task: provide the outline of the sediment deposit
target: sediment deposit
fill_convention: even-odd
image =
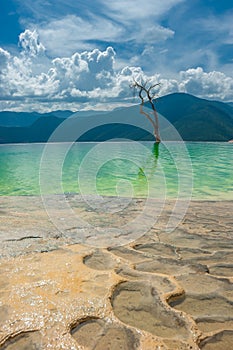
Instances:
[[[47,215],[38,197],[1,197],[1,213],[0,236],[1,240],[0,281],[0,348],[9,350],[58,349],[74,350],[81,349],[115,350],[119,349],[188,350],[230,350],[233,342],[233,221],[232,217],[233,202],[191,202],[187,212],[178,226],[168,234],[163,228],[173,204],[167,203],[155,224],[142,235],[133,240],[131,237],[121,245],[111,244],[106,238],[104,246],[88,244],[88,239],[93,243],[94,239],[88,226],[81,242],[78,232],[85,232],[84,228],[72,226],[59,230]],[[136,201],[126,208],[123,214],[105,210],[102,214],[97,210],[92,210],[76,198],[72,197],[74,212],[97,227],[104,226],[106,230],[108,221],[120,227],[142,210],[143,200]],[[55,207],[56,217],[63,218],[62,208]]]

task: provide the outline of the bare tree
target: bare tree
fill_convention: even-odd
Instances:
[[[148,82],[145,82],[145,83],[134,80],[132,84],[132,87],[138,90],[138,95],[141,100],[140,109],[140,113],[146,116],[147,119],[149,120],[153,127],[153,133],[156,140],[156,143],[160,143],[161,139],[159,131],[159,125],[158,114],[156,110],[155,105],[154,103],[156,94],[153,90],[161,84],[157,83],[153,85],[149,85],[147,88]],[[143,110],[144,103],[145,97],[144,99],[143,94],[147,98],[151,106],[152,110],[152,116],[151,116]]]

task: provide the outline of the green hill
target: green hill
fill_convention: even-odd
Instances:
[[[125,138],[135,140],[153,140],[153,136],[148,131],[144,130],[144,125],[149,125],[147,119],[139,113],[139,105],[130,107],[117,109],[110,112],[78,112],[74,114],[69,111],[57,111],[45,114],[33,113],[35,114],[27,114],[12,112],[0,112],[0,143],[42,142],[46,142],[54,130],[67,118],[72,114],[71,129],[65,131],[55,140],[56,142],[73,140],[76,131],[83,129],[85,123],[87,132],[82,134],[78,139],[80,141],[102,141],[114,138]],[[183,93],[175,93],[157,99],[156,106],[162,121],[161,115],[171,123],[172,123],[181,136],[184,141],[227,141],[233,138],[233,107],[231,104],[201,99],[191,95]],[[161,133],[164,140],[169,140],[170,136],[162,122],[161,124]],[[133,124],[136,119],[140,120],[141,128]],[[14,125],[19,122],[19,127]],[[122,119],[126,123],[123,126]]]
[[[227,141],[233,137],[233,108],[228,104],[216,101],[211,101],[198,98],[188,94],[180,93],[176,93],[164,97],[158,100],[156,104],[157,110],[174,125],[184,140],[201,141]]]

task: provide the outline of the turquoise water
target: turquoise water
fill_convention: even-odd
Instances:
[[[53,193],[73,193],[145,197],[188,198],[200,199],[229,200],[233,199],[233,144],[225,143],[196,143],[168,142],[157,146],[150,142],[139,143],[135,142],[106,142],[102,143],[51,144],[32,144],[0,145],[0,195],[35,195]]]

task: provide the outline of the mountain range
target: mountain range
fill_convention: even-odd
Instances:
[[[75,128],[79,128],[84,123],[88,124],[88,131],[76,138],[80,141],[104,141],[113,138],[125,138],[135,140],[153,140],[153,136],[150,132],[150,126],[147,120],[144,116],[139,114],[139,106],[135,105],[127,108],[118,108],[110,112],[102,111],[82,111],[75,113],[71,111],[56,111],[42,114],[35,112],[30,113],[5,111],[0,113],[0,143],[9,143],[46,142],[57,127],[69,117],[74,118],[73,124]],[[233,103],[226,103],[198,98],[192,95],[181,93],[173,93],[157,99],[155,105],[161,120],[162,116],[173,125],[184,141],[228,141],[233,139]],[[65,134],[52,141],[71,141],[69,133],[63,133]],[[165,138],[169,139],[170,135],[165,129],[161,131]],[[134,120],[140,120],[142,127],[134,124]],[[143,127],[144,122],[147,128]],[[162,124],[161,129],[165,128]],[[120,121],[124,120],[124,124]]]

